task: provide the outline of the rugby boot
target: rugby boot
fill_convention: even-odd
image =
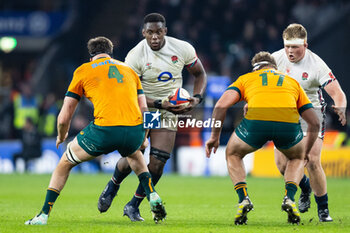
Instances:
[[[48,217],[48,215],[43,213],[40,213],[31,219],[25,222],[25,225],[47,225]]]
[[[117,193],[119,189],[119,185],[115,185],[112,180],[110,180],[101,194],[98,201],[98,210],[102,213],[107,211],[111,205],[113,200]]]
[[[282,210],[286,212],[287,212],[288,216],[288,222],[294,224],[298,224],[299,226],[300,220],[300,214],[296,207],[296,206],[295,202],[291,200],[291,199],[286,196],[285,195],[282,205]]]
[[[248,195],[247,198],[246,196],[242,202],[238,204],[238,208],[237,212],[235,216],[235,225],[240,225],[247,224],[247,215],[252,209],[253,211],[253,204],[249,198]]]
[[[329,210],[327,209],[319,209],[318,211],[319,221],[322,222],[331,222],[334,220],[330,217],[329,213]]]
[[[153,219],[156,224],[160,222],[158,221],[163,221],[166,217],[167,213],[166,212],[163,204],[161,199],[157,193],[155,192],[154,192],[150,194],[150,205],[153,218]]]
[[[138,207],[134,206],[129,202],[124,206],[124,212],[123,216],[128,216],[130,220],[134,222],[139,221],[144,221],[144,219],[140,216],[140,212]]]
[[[311,203],[310,198],[311,193],[311,189],[310,188],[309,192],[301,192],[298,203],[298,206],[300,213],[304,213],[307,212],[310,207]]]

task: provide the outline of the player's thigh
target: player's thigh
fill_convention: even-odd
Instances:
[[[287,160],[292,159],[302,159],[304,158],[305,148],[305,138],[304,138],[296,144],[291,147],[286,149],[282,148],[277,148],[285,157]]]
[[[171,153],[173,149],[175,141],[176,135],[176,131],[169,130],[165,129],[152,129],[150,132],[150,137],[151,147],[155,148],[159,150],[164,151],[168,153]]]
[[[280,154],[282,153],[286,159],[303,158],[304,154],[304,144],[305,138],[304,138],[302,129],[299,123],[278,122],[274,122],[274,132],[273,141],[277,149],[275,152],[276,160],[277,164],[283,160],[283,156]]]
[[[288,149],[284,149],[278,148],[279,151],[284,154],[287,159],[299,159],[304,156],[305,150],[306,137],[304,137],[300,142],[293,146]],[[315,163],[320,162],[321,157],[321,153],[323,142],[322,138],[317,138],[308,156],[309,156],[309,160],[311,164]]]
[[[321,138],[317,138],[311,149],[309,153],[309,158],[310,162],[320,162],[321,160],[321,153],[323,144],[323,140]]]
[[[242,158],[247,154],[253,152],[258,149],[250,145],[237,136],[236,132],[233,132],[227,144],[226,151],[226,156],[234,155]]]
[[[87,153],[79,144],[77,140],[77,137],[75,137],[72,142],[71,141],[67,147],[67,151],[66,152],[67,154],[69,150],[70,152],[68,153],[73,153],[81,162],[88,161],[93,159],[97,157],[95,156],[93,156]]]
[[[288,158],[280,151],[276,148],[275,147],[274,152],[275,162],[277,166],[277,167],[281,173],[283,173],[285,169],[286,165],[288,161]]]
[[[126,159],[131,168],[135,173],[137,175],[138,175],[143,172],[147,172],[148,171],[146,163],[143,157],[143,155],[140,150],[138,150],[133,153],[127,156]]]

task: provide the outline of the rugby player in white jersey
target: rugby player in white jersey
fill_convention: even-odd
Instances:
[[[318,214],[320,222],[326,222],[333,221],[329,214],[326,177],[321,164],[321,153],[325,128],[325,110],[326,104],[322,95],[322,89],[325,90],[334,102],[333,109],[339,117],[339,121],[343,127],[346,123],[346,117],[345,115],[347,103],[346,97],[330,68],[326,64],[320,57],[308,49],[307,38],[307,31],[301,24],[291,24],[283,31],[284,48],[272,54],[277,63],[278,69],[292,77],[300,83],[318,113],[320,119],[321,125],[318,138],[314,144],[308,156],[309,160],[306,166],[310,179],[304,175],[299,185],[302,191],[299,200],[299,209],[301,213],[306,212],[310,206],[310,201],[311,187],[313,191],[318,209]],[[275,158],[278,169],[283,174],[286,167],[287,161],[281,152],[275,149]],[[301,123],[304,131],[304,136],[306,133],[305,122],[301,119]]]
[[[145,39],[138,43],[128,54],[125,61],[140,77],[150,111],[155,111],[159,110],[162,119],[172,120],[176,119],[176,114],[187,112],[200,103],[206,86],[207,79],[205,71],[192,45],[187,42],[172,37],[166,36],[167,31],[165,17],[157,13],[152,13],[145,16],[142,33]],[[148,167],[152,176],[152,182],[156,185],[162,174],[165,163],[169,158],[175,142],[177,128],[168,125],[166,128],[155,129],[151,129],[149,134],[151,147],[150,152],[150,162]],[[101,213],[107,211],[111,204],[116,194],[123,179],[130,174],[131,170],[126,159],[123,158],[118,161],[113,176],[100,196],[98,203],[98,208]],[[184,67],[195,77],[193,92],[194,96],[189,99],[190,103],[188,106],[176,106],[171,104],[168,97],[178,88],[182,86],[182,71]],[[144,221],[139,212],[139,206],[145,196],[143,186],[139,185],[132,199],[124,208],[124,215],[128,216],[132,221]]]

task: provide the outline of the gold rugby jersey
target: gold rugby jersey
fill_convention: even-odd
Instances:
[[[111,58],[102,58],[86,63],[85,63],[76,69],[66,95],[80,100],[83,95],[89,99],[93,103],[94,109],[94,124],[101,126],[135,126],[143,123],[142,115],[138,103],[138,94],[143,94],[143,90],[138,75],[128,66],[124,63]]]
[[[296,80],[274,69],[262,69],[260,70],[251,72],[241,76],[226,89],[229,90],[236,90],[240,95],[240,101],[243,100],[248,103],[248,111],[245,118],[249,120],[278,121],[278,122],[299,123],[299,113],[313,106],[301,86]]]

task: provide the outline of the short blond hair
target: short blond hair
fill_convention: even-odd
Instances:
[[[257,70],[267,66],[271,66],[276,69],[277,69],[277,65],[275,60],[273,56],[268,52],[263,51],[258,53],[252,58],[251,63],[253,67],[253,70]]]
[[[305,28],[300,24],[292,23],[294,24],[290,24],[283,32],[283,34],[282,36],[284,40],[289,40],[297,38],[307,40],[307,32]]]

